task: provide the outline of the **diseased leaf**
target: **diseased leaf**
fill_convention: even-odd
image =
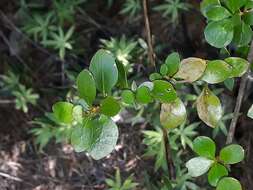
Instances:
[[[208,87],[205,87],[200,95],[197,100],[197,110],[199,118],[209,126],[215,128],[217,125],[222,116],[222,107],[219,98],[208,89]]]
[[[169,103],[175,101],[177,97],[176,92],[173,87],[169,82],[161,80],[156,80],[153,82],[154,86],[152,92],[153,97],[159,101],[161,101],[163,103]]]
[[[195,138],[193,142],[193,151],[197,153],[200,156],[208,158],[213,159],[215,158],[216,146],[213,140],[208,137],[202,136],[198,136],[200,137]]]
[[[170,77],[172,76],[178,71],[180,62],[180,58],[179,54],[174,52],[174,53],[169,54],[166,59],[165,61],[165,65],[166,65],[168,70],[167,73]]]
[[[190,159],[186,164],[186,166],[188,170],[189,175],[192,177],[198,177],[206,173],[209,169],[213,163],[215,161],[202,157],[197,157]]]
[[[193,82],[199,79],[203,74],[206,68],[206,61],[202,59],[192,57],[192,58],[183,59],[180,64],[178,72],[175,74],[174,78],[177,78],[182,79],[188,82]]]
[[[208,180],[209,184],[215,187],[217,186],[217,184],[221,178],[228,175],[228,171],[227,171],[226,167],[225,167],[222,165],[218,163],[215,163],[211,168],[208,173]]]
[[[73,104],[72,104],[68,102],[58,102],[54,104],[52,108],[54,115],[58,122],[65,123],[63,124],[68,124],[72,123],[73,119],[72,110],[73,112]]]
[[[237,57],[231,57],[224,60],[231,66],[231,70],[230,77],[240,77],[244,75],[247,71],[249,67],[249,62],[244,59]]]
[[[231,177],[225,177],[221,179],[218,183],[216,190],[242,190],[242,189],[241,185],[239,181]]]
[[[229,145],[223,148],[220,152],[219,158],[226,164],[235,164],[242,161],[244,158],[244,150],[241,146],[236,144],[231,144],[233,145]]]
[[[95,144],[93,145],[91,151],[90,149],[89,153],[95,160],[98,160],[110,154],[114,149],[116,145],[118,137],[119,131],[118,133],[118,128],[117,126],[111,119],[104,116],[99,117],[101,118],[95,120],[95,125],[99,127],[101,131],[100,135],[96,140]]]
[[[231,20],[227,19],[224,19],[224,20],[209,22],[204,32],[205,36],[205,38],[209,44],[217,48],[221,48],[225,47],[231,43],[233,39],[234,32],[233,28],[233,24]]]
[[[103,93],[103,95],[110,93],[111,90],[118,80],[118,72],[115,60],[111,54],[110,54],[106,51],[102,49],[100,50],[98,50],[91,60],[90,66],[89,68],[94,77],[97,89],[101,92]]]
[[[202,78],[200,79],[210,84],[214,84],[219,83],[224,81],[228,78],[230,77],[231,70],[231,66],[224,61],[219,60],[215,60],[213,61],[209,61],[207,62],[207,66],[204,74]]]
[[[77,87],[79,94],[79,96],[85,100],[89,105],[93,105],[92,104],[96,96],[96,87],[94,79],[91,73],[86,69],[79,74],[76,80]]]
[[[169,103],[163,103],[161,106],[160,121],[162,126],[169,129],[177,127],[186,121],[186,110],[184,105],[182,101],[178,98],[173,102]]]
[[[120,110],[120,106],[117,100],[110,96],[108,96],[108,97],[103,100],[102,100],[100,108],[100,112],[105,115],[111,117],[117,115]]]

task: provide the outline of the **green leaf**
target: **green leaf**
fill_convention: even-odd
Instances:
[[[221,179],[218,183],[216,190],[242,190],[242,189],[241,185],[239,181],[231,177],[225,177]]]
[[[170,83],[162,80],[157,80],[153,82],[154,86],[152,92],[153,97],[159,101],[163,103],[169,103],[174,101],[175,99],[176,101],[177,96],[176,92],[173,87]]]
[[[215,187],[217,186],[217,184],[221,178],[228,175],[228,171],[227,171],[226,167],[225,167],[222,165],[218,163],[215,163],[211,168],[208,173],[208,180],[209,184]]]
[[[248,111],[247,116],[251,118],[252,120],[253,118],[253,105],[251,105],[250,109]]]
[[[233,145],[229,145],[223,148],[220,152],[219,158],[226,164],[235,164],[242,161],[244,158],[244,150],[241,146],[236,144],[231,144]]]
[[[239,11],[240,8],[245,4],[246,0],[238,0],[240,1],[236,0],[226,0],[225,2],[226,6],[230,9],[232,13],[234,13],[238,11]]]
[[[177,127],[185,122],[186,118],[186,110],[184,105],[182,101],[178,98],[173,102],[169,103],[165,103],[161,105],[160,121],[162,126],[169,129]]]
[[[234,78],[228,78],[230,79],[226,79],[224,82],[225,87],[229,90],[232,91],[233,91],[234,85],[234,81],[235,83]]]
[[[244,13],[242,17],[242,18],[245,23],[245,24],[249,25],[253,25],[253,11],[251,10],[252,11],[244,12]]]
[[[160,68],[160,73],[162,76],[166,76],[168,72],[168,68],[167,65],[163,64],[162,64]]]
[[[160,79],[162,79],[162,75],[158,73],[152,73],[149,77],[150,80],[152,81]]]
[[[99,137],[101,133],[101,129],[100,126],[96,125],[96,123],[92,120],[90,118],[86,118],[83,123],[83,125],[81,124],[74,126],[71,136],[71,143],[74,148],[76,152],[90,151],[95,143],[96,143],[96,141]]]
[[[68,102],[58,102],[54,104],[52,108],[55,118],[60,122],[66,124],[70,124],[73,120],[72,112],[73,110],[73,104],[72,104]]]
[[[207,20],[213,21],[217,21],[222,20],[231,16],[231,14],[227,9],[222,6],[218,5],[217,5],[209,7],[206,11],[205,14],[205,16],[209,19]]]
[[[121,95],[122,99],[122,100],[125,104],[130,105],[134,104],[135,100],[135,96],[133,92],[130,90],[124,90]]]
[[[147,104],[153,101],[153,98],[152,98],[150,89],[146,86],[141,86],[137,88],[136,95],[136,101],[143,104]]]
[[[73,117],[74,120],[80,123],[82,122],[83,118],[83,109],[81,105],[78,105],[74,106],[72,113]]]
[[[207,10],[211,7],[216,5],[220,5],[220,1],[218,0],[203,0],[200,4],[200,8],[203,15],[206,16],[206,10]]]
[[[241,22],[240,25],[237,25],[234,30],[234,34],[233,43],[235,43],[237,46],[242,47],[247,45],[251,42],[252,36],[252,31],[251,27],[243,22]]]
[[[105,117],[106,116],[102,116],[98,119],[96,119],[95,124],[97,126],[99,126],[99,128],[101,131],[99,138],[96,139],[96,143],[92,146],[92,148],[89,152],[90,155],[96,160],[98,160],[108,155],[112,152],[116,145],[118,137],[118,133],[119,134],[117,125],[109,118]]]
[[[166,59],[165,61],[165,65],[166,65],[168,70],[167,73],[170,77],[172,76],[178,71],[180,62],[180,58],[179,54],[174,52],[174,53],[169,54]]]
[[[233,28],[233,24],[231,20],[227,19],[226,19],[219,21],[215,21],[208,23],[207,27],[206,27],[204,32],[205,36],[205,38],[209,44],[217,48],[221,48],[225,47],[231,43],[233,39],[234,32]]]
[[[108,97],[103,100],[102,100],[100,108],[100,112],[105,115],[111,117],[117,115],[120,110],[120,106],[117,100],[110,96]]]
[[[181,61],[179,69],[177,73],[176,73],[174,77],[177,78],[182,79],[188,82],[193,82],[199,79],[203,74],[206,68],[206,61],[202,59],[191,57],[192,58],[188,58]]]
[[[215,158],[216,146],[214,142],[211,138],[204,136],[200,136],[196,138],[195,138],[193,142],[193,151],[195,152],[200,156],[208,158],[213,159]]]
[[[108,53],[105,50],[101,49],[102,50],[98,50],[91,60],[90,66],[89,68],[94,77],[97,89],[103,93],[103,95],[110,93],[110,92],[113,87],[117,82],[118,78],[118,72],[115,60],[112,55]]]
[[[244,59],[237,57],[231,57],[224,60],[230,65],[232,70],[230,74],[230,77],[240,77],[244,75],[247,71],[249,67],[249,62]]]
[[[218,123],[222,116],[222,107],[219,98],[214,94],[210,91],[208,87],[205,87],[200,95],[197,100],[197,110],[199,118],[209,126],[215,128],[218,124]]]
[[[215,60],[213,61],[209,61],[207,62],[207,66],[204,74],[202,78],[200,79],[210,84],[214,84],[219,83],[224,81],[228,78],[230,77],[231,70],[231,66],[224,61],[219,60]]]
[[[215,161],[202,157],[197,157],[190,159],[186,164],[186,166],[188,170],[189,175],[192,177],[198,177],[206,173],[209,169],[213,163]]]
[[[116,64],[118,71],[118,85],[122,88],[128,88],[127,72],[125,66],[121,63],[123,62],[117,61],[116,60]]]
[[[94,79],[92,75],[89,71],[85,69],[79,74],[76,80],[77,87],[80,97],[84,99],[89,105],[93,105],[92,104],[95,99],[96,95],[96,87]]]

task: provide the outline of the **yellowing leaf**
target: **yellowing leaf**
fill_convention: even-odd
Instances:
[[[199,118],[209,126],[215,128],[217,125],[222,116],[222,107],[219,98],[208,89],[208,87],[205,87],[200,95],[197,100],[197,110]]]
[[[173,128],[177,127],[183,123],[185,121],[186,117],[186,110],[184,105],[182,101],[178,98],[173,102],[171,103],[166,103],[162,104],[161,108],[160,119],[161,124],[166,128]]]
[[[203,74],[206,68],[206,61],[202,59],[198,58],[190,57],[192,58],[188,58],[181,61],[179,69],[175,76],[175,78],[183,79],[184,80],[188,82],[193,82],[199,79]]]

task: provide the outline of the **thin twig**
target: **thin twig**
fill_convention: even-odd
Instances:
[[[148,5],[147,0],[143,0],[143,4],[144,18],[145,23],[146,35],[148,43],[148,54],[149,60],[152,66],[156,68],[155,59],[155,55],[152,42],[152,38],[150,26],[148,11]]]
[[[228,144],[232,143],[234,136],[236,128],[236,126],[238,119],[240,115],[241,104],[242,104],[243,99],[247,83],[248,79],[250,75],[250,67],[247,72],[244,75],[241,80],[240,85],[239,91],[238,94],[234,111],[233,119],[232,119],[229,130],[226,142],[226,144]],[[252,40],[248,56],[248,58],[247,58],[250,64],[251,65],[253,61],[253,42]]]
[[[10,179],[15,181],[22,182],[24,181],[22,179],[11,175],[3,172],[0,172],[0,176]]]
[[[163,139],[165,150],[165,154],[166,158],[167,166],[168,171],[171,178],[171,179],[175,179],[176,177],[175,168],[174,170],[174,165],[171,154],[171,150],[168,137],[167,131],[164,127],[163,130]]]

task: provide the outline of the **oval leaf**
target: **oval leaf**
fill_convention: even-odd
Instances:
[[[89,71],[85,69],[79,74],[76,80],[77,87],[80,97],[84,99],[89,105],[93,105],[92,104],[96,96],[96,87],[94,79],[92,75]]]
[[[188,82],[193,82],[199,79],[203,74],[206,68],[206,61],[202,59],[191,57],[193,58],[188,58],[181,61],[180,65],[179,70],[174,77],[175,78],[183,79],[184,80]]]
[[[110,93],[110,92],[113,87],[117,82],[118,78],[118,72],[115,60],[111,54],[110,55],[107,51],[100,49],[102,50],[97,51],[95,55],[93,57],[91,61],[89,69],[93,75],[94,77],[97,89],[105,95],[106,93]]]
[[[211,92],[208,88],[209,87],[205,87],[200,95],[197,100],[197,110],[199,118],[209,126],[215,128],[217,125],[222,116],[222,109],[220,101],[218,97]]]
[[[177,127],[186,121],[186,110],[184,105],[182,101],[178,98],[173,102],[171,103],[165,103],[161,105],[160,121],[162,126],[166,128],[173,128]]]
[[[216,146],[214,142],[211,138],[204,136],[200,136],[196,138],[195,138],[193,142],[193,151],[197,153],[200,156],[209,158],[213,159],[215,158]]]
[[[217,48],[221,48],[225,47],[231,43],[233,39],[233,33],[234,35],[233,29],[233,25],[232,21],[228,20],[229,19],[225,19],[220,21],[215,21],[208,23],[207,27],[206,27],[204,32],[205,36],[205,38],[209,44]]]
[[[220,152],[219,158],[226,164],[235,164],[242,161],[244,158],[244,150],[240,145],[232,144],[233,145],[229,145],[223,148]]]
[[[124,90],[121,95],[122,99],[122,100],[125,104],[130,105],[134,104],[135,100],[135,96],[133,92],[130,90]]]
[[[244,75],[247,71],[249,67],[249,62],[244,59],[237,57],[231,57],[224,60],[230,65],[232,70],[230,74],[230,77],[240,77]]]
[[[227,18],[231,16],[230,12],[224,7],[219,5],[214,5],[216,6],[212,6],[207,9],[205,13],[205,16],[209,19],[207,20],[217,21]]]
[[[169,54],[165,61],[165,65],[167,66],[167,73],[170,77],[172,76],[178,71],[180,62],[180,58],[179,54],[174,52],[175,53],[171,53],[170,56]]]
[[[207,62],[207,66],[204,74],[202,78],[203,81],[205,81],[210,84],[214,84],[219,83],[224,81],[228,78],[230,77],[231,70],[231,66],[224,61],[219,60],[215,60],[213,61],[209,61]]]
[[[151,93],[150,89],[146,86],[141,86],[137,88],[136,95],[136,101],[139,103],[143,104],[147,104],[153,101],[153,98],[151,97]]]
[[[233,41],[238,47],[242,47],[247,45],[251,42],[252,36],[252,31],[251,27],[243,22],[240,23],[240,24],[235,27],[234,32],[234,36]]]
[[[200,5],[200,9],[203,15],[206,16],[206,11],[211,7],[216,5],[220,5],[220,1],[218,0],[205,0],[201,1]]]
[[[157,80],[153,82],[154,86],[153,87],[152,94],[154,98],[163,103],[169,103],[175,101],[177,97],[176,92],[173,87],[169,82],[161,80]]]
[[[194,158],[193,158],[186,163],[186,166],[188,170],[190,176],[193,177],[198,177],[206,173],[209,169],[210,168],[214,161],[203,157],[196,157]]]
[[[111,117],[117,115],[120,110],[120,106],[117,100],[110,96],[108,97],[103,100],[102,100],[100,108],[100,112],[105,115]]]
[[[73,109],[73,104],[72,104],[68,102],[58,102],[54,104],[52,108],[54,115],[58,122],[66,124],[68,124],[72,123],[73,119],[72,113]]]
[[[92,147],[92,148],[89,152],[90,155],[96,160],[98,160],[110,154],[114,149],[116,145],[118,137],[118,133],[119,134],[117,125],[110,119],[104,116],[101,116],[100,118],[96,120],[96,126],[99,126],[99,128],[101,131],[101,132],[95,143]]]
[[[221,178],[228,175],[228,171],[227,171],[226,167],[225,167],[222,165],[218,163],[215,163],[211,168],[208,173],[208,180],[209,184],[215,187],[217,186],[217,184]]]
[[[221,179],[218,183],[216,190],[242,190],[242,189],[241,185],[239,181],[231,177],[225,177]]]

